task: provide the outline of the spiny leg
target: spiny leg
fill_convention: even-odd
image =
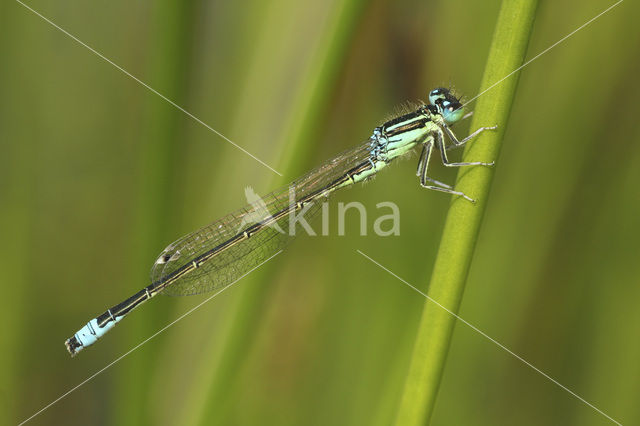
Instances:
[[[422,185],[424,188],[438,191],[460,196],[473,203],[477,202],[462,192],[453,190],[448,188],[443,188],[438,186],[434,186]]]
[[[495,130],[499,126],[482,127],[473,132],[469,135],[461,140],[458,140],[452,130],[445,124],[443,127],[444,131],[447,135],[453,144],[445,149],[449,150],[454,149],[464,146],[467,142],[476,137],[481,133],[487,130]]]
[[[429,162],[431,159],[431,154],[433,151],[433,141],[425,142],[422,148],[422,152],[420,155],[420,161],[418,164],[418,170],[416,174],[420,179],[420,186],[426,186],[427,182],[430,182],[443,187],[444,188],[451,189],[451,185],[447,185],[446,183],[434,179],[427,176],[427,171],[429,168]],[[433,139],[430,135],[427,139]]]
[[[427,174],[428,166],[430,159],[433,147],[433,142],[431,141],[424,144],[418,165],[417,174],[420,178],[421,185],[425,186],[427,181],[449,189],[453,188],[449,185],[429,177]],[[431,136],[428,137],[431,138]]]
[[[416,176],[420,177],[423,173],[423,170],[427,167],[425,166],[424,161],[426,153],[426,144],[422,146],[422,148],[421,153],[419,158],[418,165],[416,173]]]
[[[447,193],[463,197],[469,201],[475,203],[475,200],[469,197],[462,192],[453,190],[451,186],[438,181],[427,176],[428,163],[433,149],[433,142],[428,142],[424,144],[423,151],[421,155],[421,161],[417,169],[421,171],[420,176],[420,183],[422,187],[433,190]],[[427,185],[427,182],[431,182],[441,186]]]
[[[444,145],[444,140],[443,136],[441,132],[434,132],[434,136],[436,141],[436,144],[441,153],[442,163],[447,167],[475,166],[479,165],[488,166],[493,166],[494,162],[487,163],[485,162],[450,162],[447,157],[446,151],[446,147]]]

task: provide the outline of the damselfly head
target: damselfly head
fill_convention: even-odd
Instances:
[[[450,90],[445,88],[436,88],[429,93],[429,100],[430,104],[436,106],[438,110],[448,124],[452,124],[464,116],[464,110],[463,106],[458,98],[452,94]]]
[[[428,96],[430,104],[435,106],[436,105],[436,101],[440,100],[444,100],[447,96],[450,96],[450,92],[449,89],[444,88],[440,87],[435,89],[430,92]]]

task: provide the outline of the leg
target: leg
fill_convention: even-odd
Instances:
[[[428,142],[423,145],[423,147],[418,165],[417,175],[420,179],[421,186],[425,186],[426,182],[430,182],[442,187],[450,189],[452,188],[451,186],[429,177],[427,174],[428,166],[430,159],[433,147],[433,142]]]
[[[463,197],[469,201],[475,203],[475,201],[462,192],[453,190],[451,186],[438,181],[427,176],[428,163],[433,149],[433,142],[428,142],[424,145],[420,160],[418,167],[418,170],[420,178],[420,183],[422,187]],[[436,184],[434,185],[427,185],[427,181]]]
[[[444,141],[442,133],[435,132],[434,138],[435,137],[436,144],[441,153],[442,163],[447,167],[473,166],[480,165],[489,166],[493,166],[494,164],[493,162],[489,163],[481,162],[450,162],[447,157],[446,151],[446,147],[444,145]]]
[[[460,196],[473,203],[477,202],[462,192],[436,186],[428,186],[422,185],[424,188],[438,191]]]
[[[416,174],[419,178],[422,174],[424,169],[426,168],[427,164],[425,164],[425,158],[427,146],[423,145],[419,159]]]
[[[493,130],[497,129],[497,126],[486,127],[482,127],[478,129],[463,139],[459,141],[455,135],[447,125],[443,126],[445,132],[453,144],[453,145],[447,148],[447,150],[458,148],[462,146],[469,141],[477,136],[484,131],[489,130]]]

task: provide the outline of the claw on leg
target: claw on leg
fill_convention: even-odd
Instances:
[[[456,191],[449,188],[445,188],[437,186],[427,185],[425,185],[421,183],[421,186],[425,188],[451,194],[454,195],[462,197],[470,202],[475,204],[476,200],[468,196],[462,192],[460,191]]]

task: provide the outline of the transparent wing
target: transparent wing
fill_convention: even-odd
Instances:
[[[162,293],[168,295],[191,295],[214,290],[227,286],[283,248],[297,235],[306,232],[305,228],[320,210],[324,196],[306,205],[299,211],[292,209],[299,201],[310,195],[314,195],[341,177],[351,169],[369,158],[369,142],[345,152],[297,180],[288,186],[263,197],[247,195],[251,204],[181,238],[168,246],[158,257],[151,270],[151,283],[160,283],[177,270],[195,261],[200,257],[240,234],[253,225],[262,223],[287,208],[292,212],[264,227],[250,237],[239,242],[219,252],[196,269],[183,275],[164,289]]]

